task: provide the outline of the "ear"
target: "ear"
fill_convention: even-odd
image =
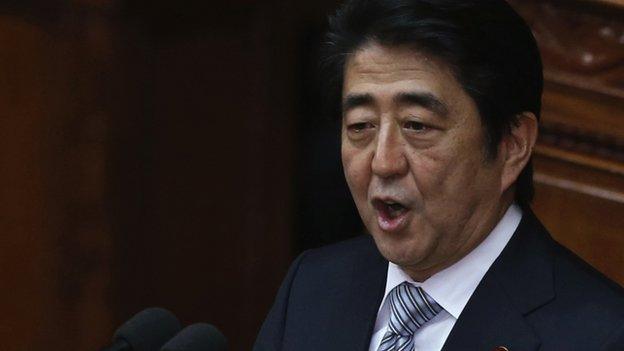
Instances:
[[[504,192],[512,186],[516,181],[519,175],[529,161],[538,135],[538,122],[535,114],[528,112],[524,112],[518,115],[517,123],[513,125],[509,134],[504,136],[501,142],[501,155],[503,158],[503,171],[501,177],[501,192]]]

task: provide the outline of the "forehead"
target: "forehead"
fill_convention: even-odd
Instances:
[[[444,98],[463,93],[463,89],[454,76],[450,66],[430,55],[423,54],[412,48],[404,46],[385,46],[372,42],[363,46],[349,56],[345,64],[343,93],[376,93],[380,95],[390,95],[400,90],[421,90],[429,92]]]

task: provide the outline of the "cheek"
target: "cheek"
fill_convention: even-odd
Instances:
[[[470,145],[453,144],[452,146],[442,147],[412,154],[410,161],[414,180],[422,198],[423,204],[428,210],[437,211],[442,207],[446,208],[458,205],[467,198],[461,194],[468,194],[473,191],[476,181],[479,177],[479,168],[483,166],[481,158],[476,157]]]
[[[342,162],[344,170],[345,178],[354,198],[358,200],[362,198],[366,199],[367,191],[370,178],[370,157],[363,151],[343,146],[341,153],[342,153]]]
[[[409,159],[410,167],[413,179],[420,194],[424,197],[429,197],[429,194],[439,194],[440,187],[443,186],[448,173],[450,173],[449,166],[449,160],[445,153],[440,150],[433,150],[421,151],[417,150],[412,152]]]

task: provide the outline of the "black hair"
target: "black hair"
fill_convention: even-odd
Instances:
[[[440,59],[451,68],[457,80],[477,105],[487,138],[486,153],[490,158],[496,157],[498,146],[503,136],[508,134],[517,122],[519,114],[532,111],[539,120],[543,85],[542,63],[536,42],[527,23],[503,0],[348,0],[329,20],[329,27],[322,53],[321,65],[324,75],[326,105],[332,115],[340,116],[344,66],[348,57],[367,43],[374,42],[388,46],[408,46],[420,53]],[[533,168],[530,160],[516,181],[516,201],[523,207],[530,205],[534,192],[532,177]]]

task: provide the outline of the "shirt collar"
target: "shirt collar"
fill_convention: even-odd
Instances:
[[[397,265],[391,262],[389,264],[384,300],[395,287],[404,282],[408,282],[416,286],[420,286],[441,306],[450,314],[457,319],[480,282],[487,271],[508,243],[519,224],[523,213],[517,204],[512,204],[508,209],[503,217],[489,235],[471,252],[453,265],[435,274],[422,283],[416,282]]]

